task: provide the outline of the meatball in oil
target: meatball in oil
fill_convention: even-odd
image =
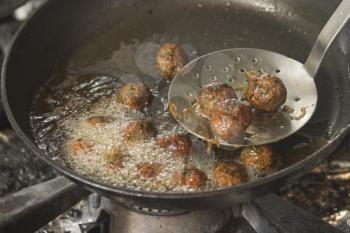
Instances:
[[[186,136],[181,134],[176,134],[174,135],[168,136],[160,138],[157,141],[158,145],[163,148],[170,151],[174,154],[183,157],[188,156],[191,152],[192,143],[190,139]]]
[[[151,103],[152,95],[148,87],[141,83],[127,83],[121,90],[118,96],[118,99],[121,103],[130,108],[140,110],[150,105]]]
[[[170,80],[174,78],[176,74],[180,72],[185,65],[186,64],[186,60],[185,55],[182,49],[179,45],[172,43],[168,43],[164,45],[163,45],[159,51],[156,59],[157,65],[160,71],[161,76],[165,79]]]
[[[92,150],[93,146],[94,145],[90,142],[86,140],[82,139],[78,139],[74,141],[73,141],[70,146],[71,153],[74,155],[80,155],[88,153]]]
[[[157,163],[143,163],[138,165],[138,171],[141,176],[147,179],[155,178],[161,171],[161,165]]]
[[[114,147],[116,148],[111,149],[111,151],[105,154],[104,159],[108,166],[113,169],[118,169],[123,167],[123,163],[125,155],[124,151],[120,148],[118,147]]]
[[[123,131],[124,136],[124,140],[125,139],[129,141],[143,141],[151,138],[156,136],[157,132],[152,125],[150,121],[145,120],[141,120],[139,121],[134,121],[129,123]]]
[[[246,99],[252,106],[258,110],[265,112],[274,112],[278,110],[286,101],[287,95],[287,90],[281,79],[275,76],[269,74],[263,73],[247,72],[248,80],[248,85],[245,94]]]
[[[234,163],[222,162],[221,160],[216,166],[214,170],[214,179],[216,184],[220,187],[227,187],[240,184],[246,182],[247,180],[247,176],[246,172],[242,166],[240,164]]]
[[[203,187],[206,183],[208,179],[206,173],[196,168],[189,168],[187,169],[181,173],[180,172],[176,174],[175,173],[174,179],[176,184],[181,185],[185,185],[191,188],[197,189]]]
[[[270,172],[275,168],[278,161],[278,157],[276,153],[272,147],[270,146],[256,146],[254,147],[249,147],[242,149],[241,153],[240,154],[240,160],[245,167],[249,170],[253,171],[257,175],[259,176],[268,174]]]

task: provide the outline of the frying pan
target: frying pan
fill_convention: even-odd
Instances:
[[[114,40],[116,44],[110,44],[111,49],[124,41],[129,41],[136,38],[142,42],[155,33],[169,33],[175,35],[179,40],[195,45],[199,53],[203,54],[216,50],[235,47],[255,47],[275,51],[299,60],[304,61],[318,33],[340,1],[314,0],[267,0],[253,1],[231,0],[190,0],[186,1],[174,0],[74,0],[51,0],[39,9],[28,21],[17,34],[3,65],[2,82],[2,98],[10,123],[21,138],[34,153],[71,180],[94,192],[99,193],[122,203],[160,209],[186,210],[216,208],[221,208],[248,201],[279,188],[291,182],[325,160],[337,147],[349,131],[350,113],[350,80],[349,75],[350,45],[349,41],[350,37],[348,25],[338,38],[326,60],[316,80],[320,98],[317,111],[311,122],[324,122],[329,139],[307,158],[272,175],[255,182],[231,187],[226,189],[204,192],[177,194],[144,192],[109,186],[84,177],[52,160],[39,150],[33,140],[29,122],[29,113],[33,98],[40,87],[57,67],[63,66],[74,48],[93,34],[100,33],[99,29],[104,26],[116,31]],[[87,56],[94,58],[94,54],[90,52]]]

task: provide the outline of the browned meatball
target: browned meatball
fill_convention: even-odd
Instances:
[[[191,152],[192,143],[190,139],[186,136],[181,134],[177,134],[165,137],[164,137],[157,140],[157,142],[159,146],[168,150],[175,154],[183,157],[188,156]]]
[[[143,163],[138,165],[138,170],[142,177],[149,179],[156,177],[161,171],[161,165],[157,163]]]
[[[210,84],[203,87],[198,96],[198,101],[200,109],[207,117],[211,117],[211,115],[214,111],[215,107],[217,104],[226,100],[233,99],[237,99],[234,89],[230,86],[226,84],[220,83],[216,83],[214,84]]]
[[[130,141],[139,141],[146,140],[150,138],[155,137],[157,132],[155,130],[150,122],[146,120],[142,120],[138,121],[130,122],[123,131],[124,135],[124,138]]]
[[[286,101],[287,95],[287,90],[281,79],[277,77],[268,74],[262,73],[248,72],[248,85],[245,94],[246,99],[252,106],[261,111],[268,112],[274,112],[278,110]]]
[[[113,169],[118,169],[123,167],[123,162],[125,157],[125,153],[124,152],[121,148],[117,147],[115,147],[109,152],[105,154],[104,158],[109,167]]]
[[[239,120],[234,118],[233,116],[219,113],[214,113],[216,114],[212,114],[212,117],[210,121],[210,126],[212,133],[218,138],[227,141],[237,141],[242,140],[245,136],[245,129],[243,125]]]
[[[247,181],[247,176],[246,172],[242,166],[236,163],[218,162],[218,163],[215,168],[214,173],[214,178],[217,185],[221,187],[227,187],[243,183]]]
[[[75,155],[85,154],[91,151],[93,146],[94,145],[90,142],[86,140],[82,139],[78,139],[74,141],[70,144],[71,152]]]
[[[118,96],[119,101],[122,103],[126,106],[133,109],[142,109],[150,105],[152,97],[152,95],[148,87],[141,83],[127,83],[121,90]]]
[[[94,116],[89,118],[88,118],[86,122],[89,124],[93,126],[101,125],[105,125],[113,121],[114,119],[113,117],[107,116]]]
[[[180,46],[172,43],[168,43],[164,45],[163,45],[159,51],[156,59],[157,65],[163,78],[170,80],[173,79],[176,74],[182,70],[186,63],[186,59],[183,51]]]
[[[246,128],[251,124],[252,116],[252,111],[251,107],[246,104],[243,103],[233,99],[229,99],[231,100],[226,100],[219,103],[214,107],[214,111],[213,114],[223,114],[231,116],[238,121]]]
[[[180,185],[185,185],[192,188],[199,188],[203,187],[206,183],[208,179],[206,173],[196,168],[189,168],[182,172],[176,173],[174,177],[175,183],[179,184]]]
[[[249,147],[242,149],[241,153],[240,154],[240,160],[247,169],[252,169],[258,173],[261,174],[265,174],[275,168],[278,159],[276,154],[272,147],[270,146],[258,146],[254,147]]]

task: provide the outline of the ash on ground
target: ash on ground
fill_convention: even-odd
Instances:
[[[321,218],[330,224],[349,228],[350,224],[350,143],[350,137],[348,137],[330,159],[329,161],[318,167],[297,181],[281,190],[278,194],[286,199],[291,201],[296,205],[304,209]],[[348,228],[346,232],[350,232]]]
[[[26,187],[40,183],[45,181],[51,179],[56,176],[54,170],[43,162],[36,156],[30,152],[12,130],[0,130],[0,197],[10,193],[18,191]]]
[[[315,169],[301,179],[286,188],[282,189],[279,194],[286,199],[291,201],[296,205],[304,209],[321,218],[332,225],[338,225],[344,217],[350,217],[350,162],[336,161],[332,161],[329,165],[325,164]]]

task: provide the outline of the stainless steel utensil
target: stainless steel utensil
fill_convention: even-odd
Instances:
[[[246,131],[250,136],[242,140],[235,142],[230,142],[218,140],[219,143],[226,148],[235,148],[244,146],[261,145],[276,142],[289,136],[304,126],[310,119],[315,111],[318,97],[317,90],[314,80],[325,56],[336,37],[341,31],[350,18],[350,0],[344,0],[338,7],[320,33],[305,63],[305,64],[281,54],[266,50],[251,48],[235,48],[218,51],[202,56],[188,64],[184,68],[174,79],[169,90],[168,98],[171,111],[180,124],[191,133],[207,141],[215,140],[206,126],[194,111],[188,111],[196,100],[199,92],[203,86],[213,83],[225,83],[237,90],[238,97],[243,96],[247,82],[246,77],[246,71],[261,71],[278,76],[282,80],[286,87],[288,92],[287,100],[285,104],[294,110],[293,115],[289,112],[280,111],[275,115],[276,119],[265,123],[259,122],[253,122]]]

